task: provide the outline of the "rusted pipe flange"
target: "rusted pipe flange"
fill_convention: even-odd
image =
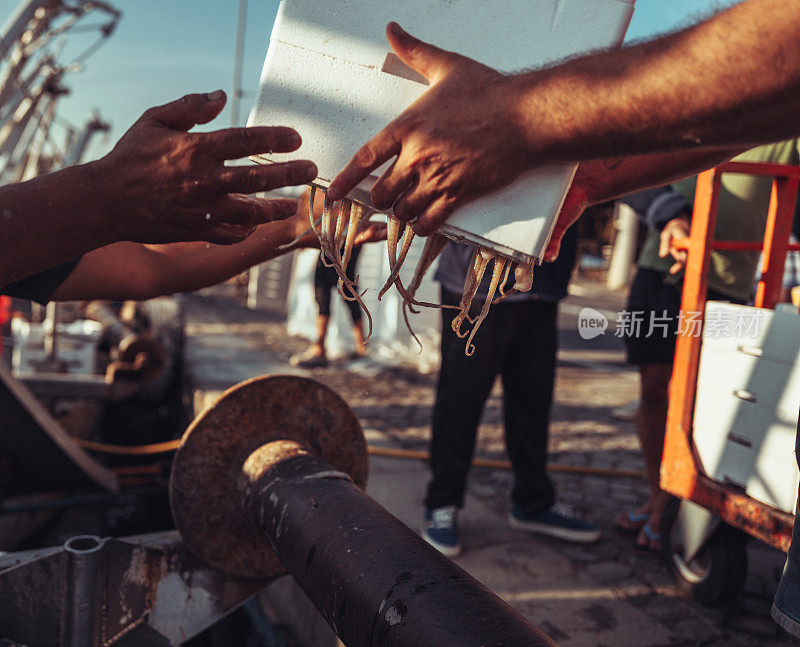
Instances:
[[[226,391],[216,402],[197,417],[188,428],[174,459],[169,487],[170,502],[174,521],[187,547],[202,561],[230,575],[238,577],[275,577],[286,572],[264,537],[255,530],[242,512],[242,494],[237,488],[237,480],[244,462],[253,451],[271,441],[285,439],[299,442],[334,468],[347,473],[361,487],[365,487],[368,467],[366,443],[358,420],[348,405],[334,392],[316,381],[296,376],[263,376],[243,382]]]

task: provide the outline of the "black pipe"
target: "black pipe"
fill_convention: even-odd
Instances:
[[[101,573],[103,556],[102,551],[106,540],[90,535],[80,535],[70,539],[63,545],[68,558],[67,596],[65,600],[64,621],[64,633],[60,644],[64,647],[99,647],[101,643],[101,618],[102,596]]]
[[[249,478],[240,482],[246,513],[255,525],[262,531],[285,566],[347,647],[377,646],[384,647],[531,647],[556,645],[545,634],[453,562],[447,559],[357,487],[349,477],[296,446],[275,448],[281,441],[263,446],[247,459],[244,470]]]

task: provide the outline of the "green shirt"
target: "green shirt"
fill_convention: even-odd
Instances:
[[[746,241],[759,242],[763,240],[772,184],[772,178],[726,173],[722,176],[715,236],[716,240]],[[758,252],[711,251],[708,288],[738,299],[747,300],[751,297],[759,256]],[[736,157],[734,161],[766,162],[796,165],[800,163],[800,140],[791,140],[752,149]],[[647,236],[639,258],[639,267],[666,273],[674,262],[671,257],[663,258],[658,257],[659,241],[659,232],[651,229]],[[694,200],[696,178],[692,178],[673,184],[674,189],[685,196],[690,203]],[[682,273],[675,277],[676,282],[682,279]]]

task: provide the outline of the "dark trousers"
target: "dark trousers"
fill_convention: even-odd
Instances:
[[[339,277],[335,269],[324,264],[322,260],[322,252],[320,252],[314,276],[314,283],[315,299],[318,306],[318,314],[324,316],[331,316],[331,299],[332,291],[337,288]],[[350,280],[354,279],[356,265],[363,246],[359,245],[354,247],[345,273]],[[342,299],[349,311],[352,320],[355,324],[360,321],[362,317],[361,305],[355,300]],[[357,282],[353,288],[358,290]]]
[[[431,457],[432,478],[424,505],[429,509],[452,505],[462,507],[468,472],[471,464],[478,425],[487,398],[498,373],[503,381],[505,437],[506,447],[515,472],[511,498],[525,513],[534,514],[549,509],[554,501],[554,488],[546,473],[549,418],[552,400],[557,344],[557,302],[528,300],[493,305],[475,338],[475,354],[471,357],[465,357],[465,339],[459,339],[450,329],[456,310],[443,309],[442,359],[432,422]],[[461,297],[442,289],[442,303],[457,305]],[[481,304],[474,304],[473,309],[479,310]]]

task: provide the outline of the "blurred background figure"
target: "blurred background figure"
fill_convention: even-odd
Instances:
[[[532,290],[526,293],[516,293],[493,305],[474,340],[475,352],[470,358],[465,355],[465,341],[451,332],[451,323],[458,310],[442,309],[441,364],[433,414],[430,452],[432,476],[426,495],[422,537],[446,555],[457,556],[462,552],[457,523],[457,512],[462,506],[478,428],[484,406],[497,376],[502,378],[506,447],[513,466],[514,477],[509,522],[514,527],[571,541],[585,543],[597,540],[601,534],[598,528],[577,518],[566,506],[556,505],[553,485],[546,472],[549,424],[558,344],[557,318],[559,300],[565,297],[576,256],[576,232],[572,229],[565,237],[561,253],[557,260],[536,268]],[[442,253],[435,279],[441,283],[441,303],[458,306],[473,251],[471,246],[450,243]],[[485,276],[474,300],[472,316],[477,315],[487,295],[489,277]],[[504,288],[509,290],[514,281],[512,274]]]
[[[638,269],[631,287],[626,311],[637,317],[642,325],[628,328],[625,340],[628,362],[640,368],[640,400],[635,418],[648,477],[649,497],[643,505],[633,510],[620,512],[614,520],[616,531],[634,536],[634,547],[640,551],[661,554],[662,542],[660,531],[661,516],[671,497],[660,489],[660,470],[667,416],[669,386],[679,325],[685,252],[670,251],[672,241],[689,237],[691,212],[696,180],[692,178],[667,187],[637,193],[622,199],[640,214],[649,227],[638,261]],[[755,241],[763,239],[772,185],[771,178],[728,173],[722,176],[715,236],[716,240]],[[759,252],[713,250],[711,254],[707,299],[743,304],[751,300],[759,264]],[[754,148],[734,159],[739,161],[799,164],[799,139]],[[791,268],[793,258],[788,256],[786,284],[793,283]],[[656,321],[666,323],[666,328],[650,325]]]
[[[320,252],[314,275],[314,295],[318,310],[316,321],[316,341],[305,351],[291,357],[290,362],[292,366],[307,368],[328,366],[328,361],[325,348],[325,341],[331,317],[331,306],[332,292],[337,289],[338,277],[335,269],[324,261],[322,252]],[[359,359],[367,354],[362,320],[363,314],[359,303],[355,300],[342,298],[348,309],[352,320],[352,329],[355,349],[350,355],[350,359]],[[351,258],[346,270],[347,277],[351,280],[356,279],[355,270],[362,247],[357,245],[353,250]],[[355,290],[359,289],[357,284],[353,286]]]

